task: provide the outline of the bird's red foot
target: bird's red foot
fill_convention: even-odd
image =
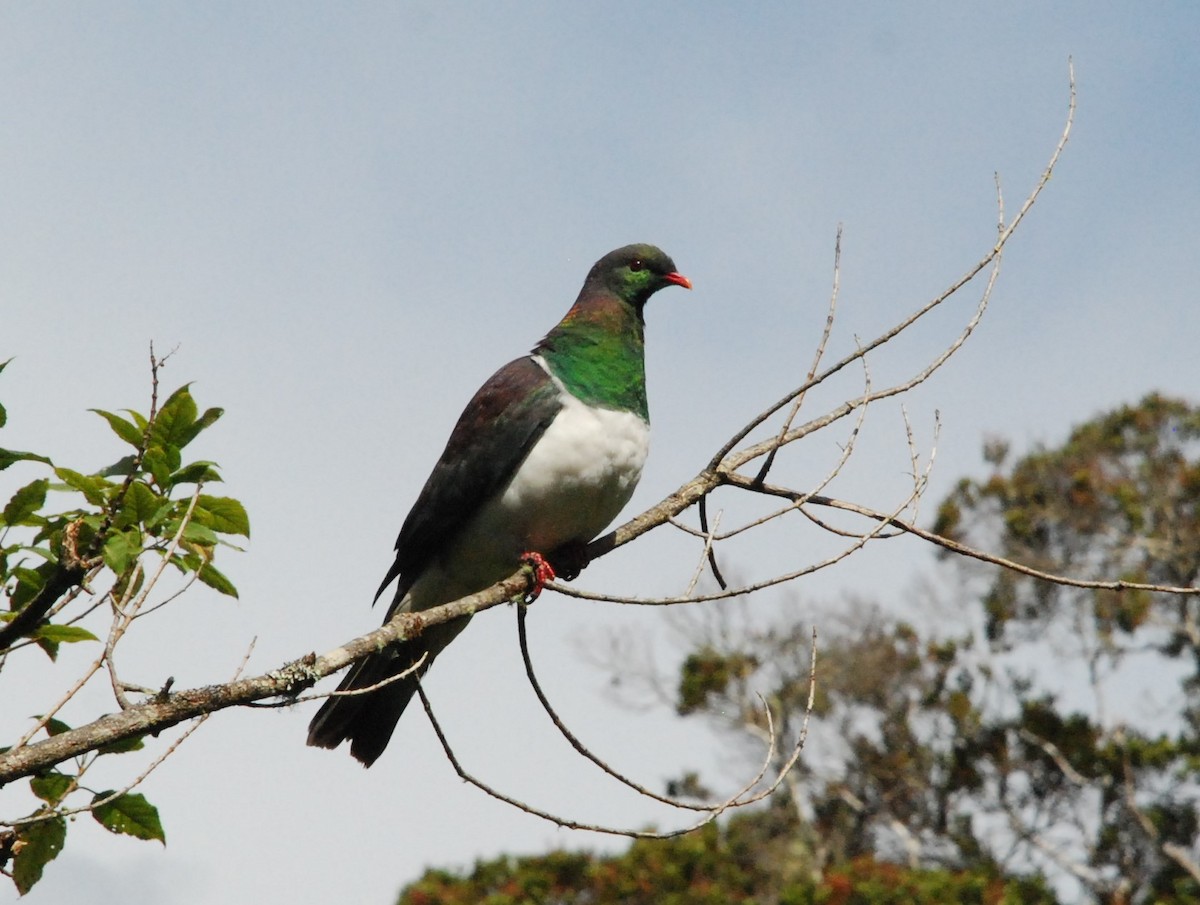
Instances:
[[[521,563],[531,566],[533,573],[533,583],[526,597],[526,603],[532,603],[539,596],[547,582],[555,580],[556,574],[552,566],[540,553],[531,551],[523,554],[520,559]]]

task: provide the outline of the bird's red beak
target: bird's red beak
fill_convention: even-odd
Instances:
[[[692,289],[692,282],[685,276],[677,272],[673,272],[666,274],[664,278],[669,282],[687,289]]]

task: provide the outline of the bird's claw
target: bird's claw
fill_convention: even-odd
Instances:
[[[531,589],[527,592],[525,603],[531,603],[537,599],[547,582],[554,581],[557,577],[554,569],[548,561],[538,552],[530,551],[523,554],[520,559],[521,564],[530,566],[533,572],[533,579]]]
[[[567,581],[572,581],[577,578],[589,561],[586,542],[572,541],[559,547],[550,554],[558,578]]]

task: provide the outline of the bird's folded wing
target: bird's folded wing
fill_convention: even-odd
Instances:
[[[438,552],[454,541],[454,537],[488,499],[501,491],[561,409],[558,389],[543,368],[527,355],[504,366],[481,387],[462,413],[445,448],[402,527],[396,543],[396,559],[377,592],[376,600],[392,580],[400,576],[402,585],[410,584]]]

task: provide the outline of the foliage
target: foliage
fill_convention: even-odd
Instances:
[[[1055,905],[1056,899],[1039,881],[1000,877],[989,869],[953,870],[908,869],[864,857],[849,861],[822,877],[815,877],[790,855],[796,818],[785,808],[777,807],[736,814],[721,825],[711,824],[689,835],[662,840],[637,840],[624,852],[614,855],[559,851],[532,857],[505,857],[476,863],[468,873],[431,869],[401,892],[397,905],[516,905],[533,902],[552,902],[561,905],[619,902],[626,905],[768,905],[939,905],[950,902],[984,905]]]
[[[1191,586],[1200,574],[1200,409],[1153,393],[1135,406],[1124,406],[1076,428],[1060,449],[1037,449],[1006,472],[998,471],[984,481],[963,480],[939,509],[935,531],[968,542],[997,534],[1002,555],[1034,567],[1080,577],[1104,577],[1179,587]],[[1099,657],[1114,662],[1139,645],[1131,641],[1141,628],[1154,628],[1161,652],[1169,657],[1191,656],[1196,649],[1197,613],[1194,605],[1179,606],[1176,599],[1130,591],[1080,591],[1007,573],[998,574],[985,600],[988,636],[994,640],[1034,636],[1054,627],[1070,612],[1069,631],[1084,627],[1100,646]],[[1004,450],[993,453],[994,465],[1003,466]]]
[[[814,870],[826,877],[861,858],[896,859],[915,866],[1046,874],[1067,890],[1075,886],[1098,902],[1200,903],[1200,602],[1196,597],[1067,587],[992,568],[969,572],[957,624],[931,618],[924,631],[860,605],[848,617],[818,616],[822,639],[814,740],[827,757],[794,773],[788,794],[802,820],[796,831]],[[985,481],[963,480],[939,509],[938,532],[1047,572],[1084,580],[1113,578],[1183,587],[1194,585],[1200,570],[1200,409],[1153,394],[1079,426],[1058,449],[1038,449],[1006,467],[1008,444],[990,440],[984,456],[996,469]],[[764,727],[753,705],[756,692],[765,694],[785,726],[801,718],[807,697],[808,625],[747,626],[736,635],[693,632],[678,679],[677,711],[705,715],[729,732],[760,738]]]
[[[215,462],[184,460],[183,451],[223,414],[217,407],[200,412],[186,384],[157,406],[157,365],[150,413],[96,411],[129,451],[110,466],[96,470],[78,470],[55,464],[48,455],[0,448],[0,470],[20,465],[40,473],[15,491],[0,512],[0,581],[6,605],[0,613],[0,671],[13,659],[39,650],[54,661],[63,644],[94,644],[99,648],[93,671],[106,668],[119,688],[114,659],[115,646],[135,618],[153,585],[161,564],[226,595],[237,597],[235,585],[213,564],[217,546],[233,546],[224,538],[250,535],[247,513],[236,499],[202,493],[203,486],[221,481]],[[109,744],[69,765],[31,777],[28,787],[41,805],[0,833],[0,864],[23,895],[39,880],[46,865],[65,845],[68,814],[84,810],[109,832],[166,842],[157,808],[129,789],[96,791],[85,786],[85,774],[97,759],[142,749],[142,739]],[[55,715],[62,702],[50,713],[37,717],[19,746],[41,732],[51,737],[71,728]],[[6,422],[6,411],[0,406],[0,427]]]

